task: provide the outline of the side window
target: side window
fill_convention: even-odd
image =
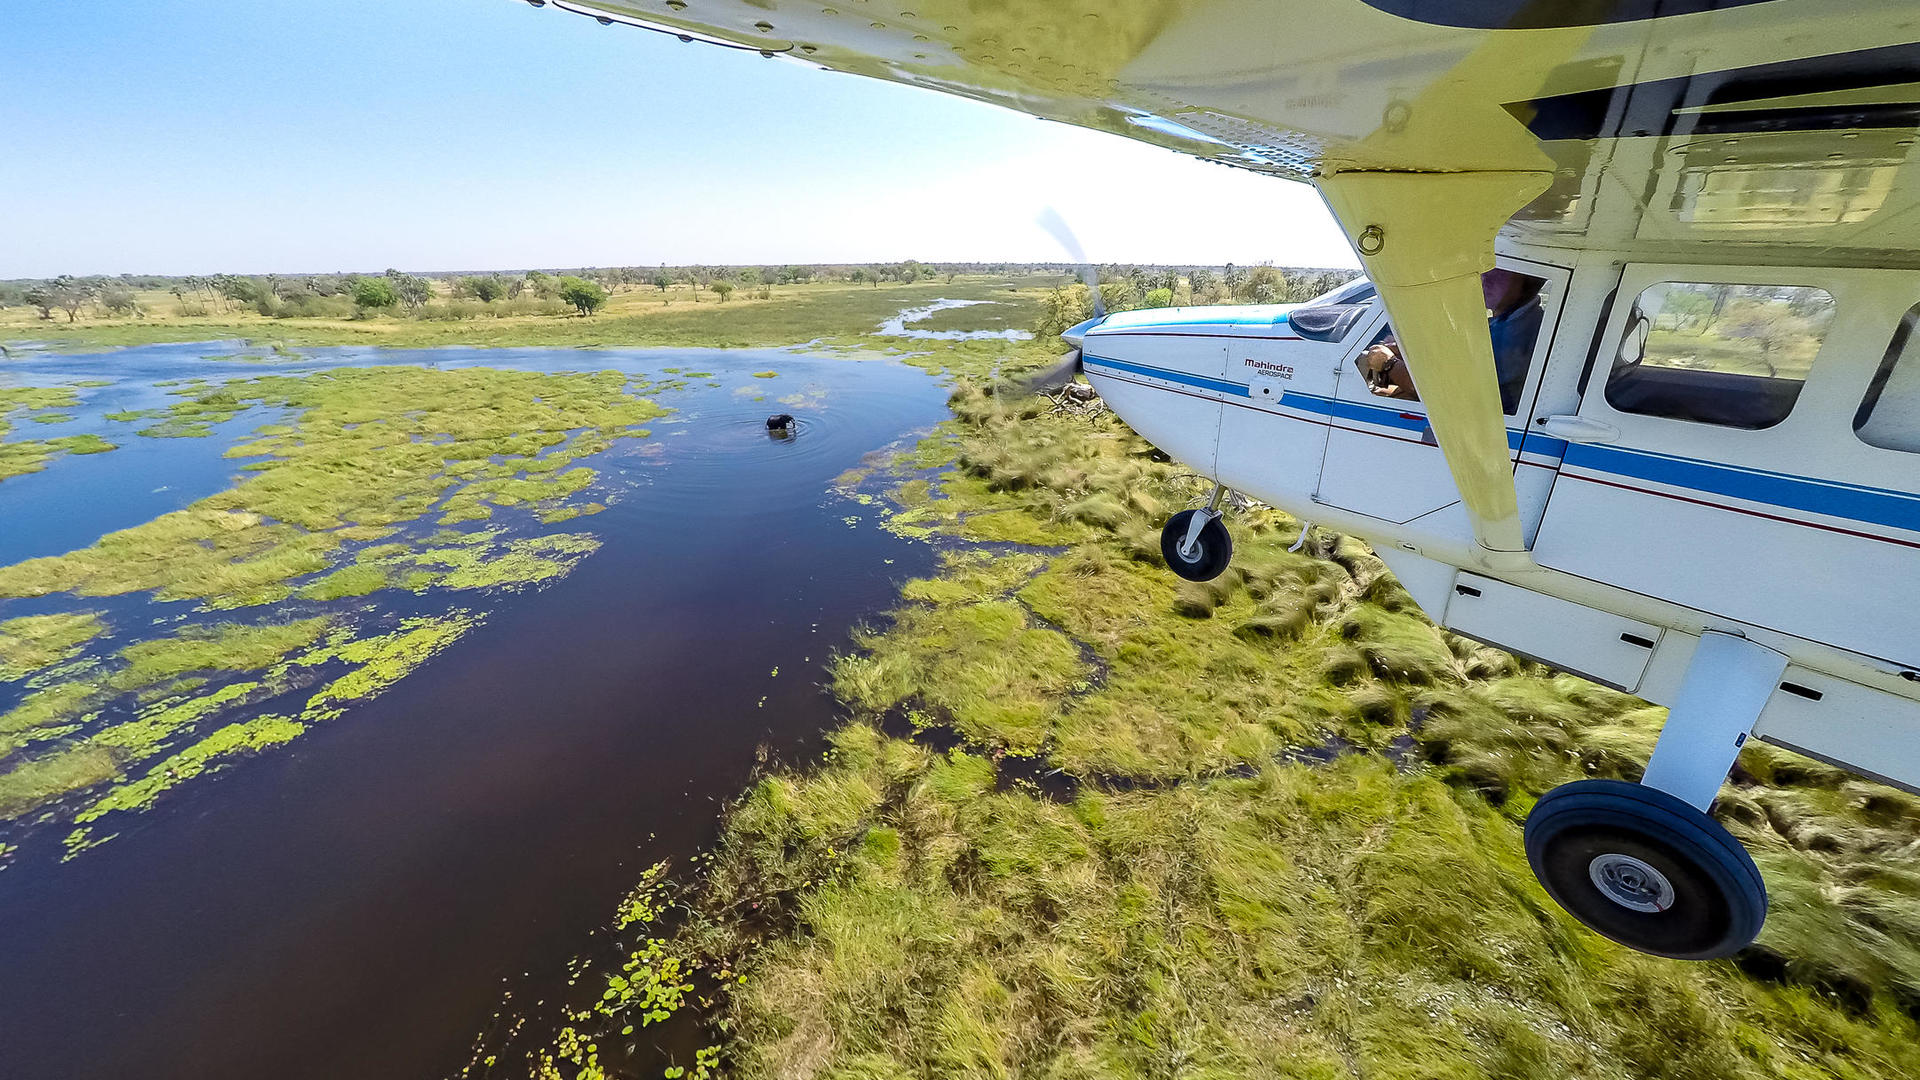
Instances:
[[[1853,428],[1861,440],[1873,446],[1912,453],[1920,453],[1920,340],[1916,340],[1915,327],[1920,321],[1920,305],[1916,305],[1903,318],[1854,419]]]
[[[1548,280],[1499,267],[1482,275],[1491,347],[1505,415],[1517,414],[1545,314]],[[1418,394],[1411,377],[1400,362],[1400,347],[1391,326],[1387,324],[1355,361],[1371,390],[1377,394],[1418,401]]]
[[[1768,428],[1783,421],[1791,411],[1834,315],[1834,300],[1824,289],[1800,286],[1765,286],[1665,281],[1646,288],[1633,306],[1605,392],[1608,404],[1619,411],[1748,429]]]

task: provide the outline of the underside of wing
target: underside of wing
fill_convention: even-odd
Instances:
[[[1402,171],[1547,171],[1552,183],[1516,214],[1512,229],[1532,242],[1613,250],[1655,260],[1704,243],[1783,251],[1816,249],[1876,266],[1920,265],[1920,214],[1908,173],[1920,114],[1920,18],[1907,0],[1621,0],[1608,4],[1545,4],[1506,0],[844,0],[549,0],[551,8],[981,100],[1033,115],[1123,135],[1231,166],[1299,180],[1346,169]]]
[[[1920,118],[1920,19],[1909,0],[1618,0],[1594,5],[1510,0],[593,0],[529,0],[596,18],[982,100],[1037,116],[1120,134],[1235,167],[1315,183],[1356,248],[1390,315],[1487,567],[1516,567],[1526,559],[1478,276],[1494,266],[1496,235],[1628,260],[1790,262],[1796,258],[1870,266],[1920,266],[1920,213],[1910,159]]]

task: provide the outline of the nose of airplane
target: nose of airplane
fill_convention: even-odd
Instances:
[[[1083,321],[1069,328],[1060,334],[1061,338],[1074,347],[1081,348],[1087,331],[1103,322],[1107,316],[1101,315]]]

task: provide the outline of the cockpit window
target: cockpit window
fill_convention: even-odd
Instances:
[[[1853,426],[1858,437],[1869,445],[1912,453],[1920,453],[1920,335],[1915,335],[1916,324],[1920,322],[1920,304],[1904,316],[1856,414]]]
[[[1482,274],[1482,289],[1487,305],[1489,338],[1505,415],[1517,415],[1549,302],[1546,279],[1505,268],[1496,268]],[[1416,401],[1420,398],[1390,324],[1354,359],[1372,394]]]
[[[1780,423],[1791,412],[1835,314],[1832,295],[1814,287],[1663,281],[1644,290],[1630,312],[1605,392],[1608,403],[1618,411],[1747,429],[1762,429]]]
[[[1353,304],[1362,304],[1372,301],[1376,295],[1376,290],[1370,281],[1365,278],[1357,278],[1327,293],[1307,301],[1301,307],[1314,307]]]

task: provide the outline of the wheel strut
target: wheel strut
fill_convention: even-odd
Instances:
[[[1223,522],[1221,505],[1230,492],[1224,485],[1216,484],[1206,507],[1184,510],[1173,515],[1162,529],[1160,541],[1163,558],[1176,575],[1189,581],[1201,582],[1215,579],[1226,569],[1232,553],[1232,542]]]
[[[1224,485],[1216,483],[1204,511],[1194,514],[1188,523],[1185,535],[1179,547],[1180,554],[1189,559],[1195,558],[1197,554],[1197,547],[1202,530],[1212,521],[1217,520],[1221,517],[1220,507],[1229,491]]]
[[[1590,929],[1636,950],[1684,960],[1730,956],[1755,939],[1766,916],[1767,900],[1763,879],[1743,846],[1706,813],[1787,665],[1786,656],[1741,637],[1710,631],[1702,634],[1640,784],[1594,778],[1562,785],[1543,795],[1527,818],[1525,831],[1527,855],[1534,872],[1553,899]]]
[[[1641,782],[1668,793],[1703,811],[1708,810],[1764,707],[1779,684],[1788,661],[1784,655],[1742,637],[1710,631],[1702,634]]]

